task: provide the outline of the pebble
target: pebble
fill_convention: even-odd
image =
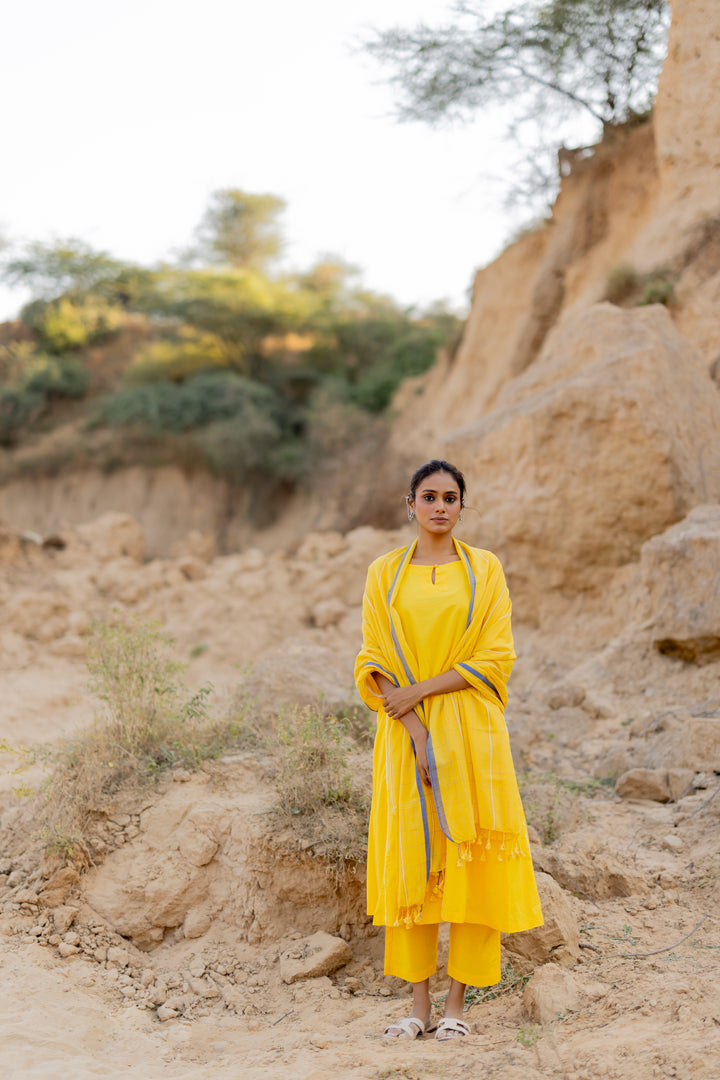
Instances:
[[[159,1021],[166,1021],[179,1015],[178,1011],[165,1005],[160,1005],[156,1011]]]
[[[379,990],[379,995],[386,997],[392,996],[392,991],[389,987],[385,986],[381,986]]]
[[[79,952],[78,946],[62,941],[61,941],[58,947],[59,956],[66,958]]]

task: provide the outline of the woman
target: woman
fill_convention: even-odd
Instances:
[[[449,992],[436,1039],[463,1037],[471,1029],[462,1019],[466,985],[489,986],[500,980],[500,931],[513,932],[542,925],[542,915],[503,713],[507,698],[506,685],[515,658],[510,623],[510,602],[500,562],[492,553],[470,547],[452,537],[464,506],[465,482],[460,470],[446,461],[432,460],[414,473],[407,498],[408,518],[417,520],[418,540],[377,559],[369,568],[363,607],[363,647],[357,659],[355,677],[364,702],[379,714],[373,761],[373,791],[368,854],[368,910],[375,924],[385,925],[385,972],[413,983],[412,1015],[386,1029],[386,1036],[412,1038],[433,1030],[428,978],[436,970],[438,923],[450,921]]]

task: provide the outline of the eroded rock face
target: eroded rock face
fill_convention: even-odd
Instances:
[[[579,928],[568,898],[561,887],[547,873],[539,872],[536,876],[544,920],[543,927],[505,936],[503,940],[503,947],[510,956],[515,967],[521,971],[530,971],[537,966],[552,961],[568,967],[580,958],[579,939]]]
[[[720,657],[720,505],[703,505],[693,509],[685,519],[643,545],[640,561],[642,584],[646,592],[645,600],[655,646],[662,652],[686,661],[703,662]]]
[[[571,320],[549,340],[541,358],[529,370],[506,387],[494,412],[446,440],[446,457],[465,464],[470,500],[479,513],[469,513],[464,535],[470,541],[500,553],[516,594],[537,601],[551,589],[573,590],[601,586],[609,571],[636,558],[644,541],[674,523],[694,505],[720,498],[720,397],[700,358],[676,331],[665,308],[656,307],[627,311],[602,303]]]

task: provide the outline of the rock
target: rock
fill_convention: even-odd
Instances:
[[[63,939],[67,944],[78,945],[80,944],[80,935],[76,931],[72,931],[65,934],[64,939]]]
[[[156,1014],[159,1020],[164,1022],[173,1018],[179,1015],[179,1011],[162,1004],[156,1009]]]
[[[670,801],[672,796],[670,789],[667,770],[642,768],[635,768],[623,773],[618,779],[615,786],[615,794],[622,798],[651,800],[663,803]]]
[[[122,947],[112,946],[107,949],[107,962],[122,968],[127,967],[130,961],[130,957],[128,951]]]
[[[207,563],[189,554],[178,559],[176,563],[177,567],[185,578],[192,581],[201,580],[207,576],[208,572]]]
[[[542,927],[505,936],[502,944],[519,971],[526,972],[550,960],[568,967],[580,958],[579,939],[579,928],[567,896],[558,884],[547,873],[539,872],[536,877],[545,922]]]
[[[57,933],[64,934],[71,926],[78,912],[78,908],[70,905],[62,905],[53,909],[52,918],[54,928]]]
[[[150,990],[149,997],[150,1002],[155,1005],[162,1005],[167,1001],[168,989],[167,985],[163,980],[158,979],[155,984]]]
[[[203,867],[212,860],[220,845],[215,838],[204,833],[194,826],[192,822],[188,822],[182,829],[178,837],[179,848],[183,855],[196,867]]]
[[[64,941],[61,941],[58,946],[58,954],[64,958],[77,954],[80,951],[78,946]]]
[[[601,303],[566,319],[546,340],[541,356],[504,388],[493,411],[444,439],[440,456],[469,463],[465,470],[469,493],[482,492],[483,513],[465,523],[463,538],[500,553],[515,596],[522,594],[527,604],[554,589],[580,589],[603,586],[609,571],[638,557],[643,542],[671,525],[700,500],[720,499],[720,397],[701,359],[676,330],[667,311],[659,306],[625,310]]]
[[[720,710],[707,706],[692,706],[673,710],[672,714],[663,716],[657,725],[653,724],[650,731],[638,744],[633,753],[636,764],[655,770],[665,769],[668,774],[668,789],[673,784],[673,793],[684,786],[685,779],[692,773],[705,771],[720,772]]]
[[[522,996],[523,1007],[530,1019],[543,1024],[548,1023],[563,1016],[568,1012],[577,1011],[580,1006],[580,994],[578,985],[573,974],[558,967],[554,964],[546,964],[536,969],[526,986]]]
[[[704,505],[692,509],[684,520],[649,540],[642,547],[640,566],[642,586],[646,591],[644,621],[649,622],[655,647],[660,651],[686,661],[706,662],[720,656],[720,505]]]
[[[70,606],[68,599],[64,594],[56,590],[38,591],[18,590],[10,598],[5,606],[3,620],[6,628],[20,635],[46,643],[62,637],[66,633]]]
[[[320,930],[309,937],[300,940],[280,956],[280,973],[284,982],[290,984],[299,980],[329,975],[352,960],[352,949],[343,939],[332,936]]]
[[[204,978],[191,978],[188,982],[193,993],[200,997],[210,1000],[220,996],[220,991],[214,982],[205,976]]]
[[[677,801],[690,792],[693,788],[693,784],[695,776],[695,770],[687,768],[669,768],[667,773],[668,777],[668,784],[670,791],[672,800]]]
[[[73,866],[64,866],[52,875],[39,896],[39,902],[44,908],[54,909],[60,906],[64,906],[72,887],[79,881],[79,873]]]
[[[143,561],[145,550],[145,538],[143,529],[139,522],[129,514],[111,511],[90,522],[78,526],[75,530],[78,538],[90,551],[94,560],[101,562],[109,562],[127,555],[137,564]]]
[[[342,601],[336,598],[332,598],[316,604],[312,611],[312,620],[315,626],[322,628],[337,625],[347,612],[347,607]]]
[[[675,852],[679,852],[683,850],[685,846],[683,839],[676,833],[672,833],[662,837],[662,845],[667,850]]]
[[[205,934],[212,924],[213,918],[212,911],[201,907],[192,909],[188,912],[183,923],[183,928],[184,936],[189,939],[197,938]]]
[[[643,876],[629,867],[626,860],[622,861],[607,851],[586,852],[582,851],[564,855],[562,862],[552,849],[540,849],[533,852],[533,860],[537,868],[548,874],[562,887],[572,892],[579,891],[585,896],[598,900],[642,894],[647,892],[648,886]]]

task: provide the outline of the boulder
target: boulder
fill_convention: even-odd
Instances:
[[[686,787],[687,773],[705,771],[720,772],[720,709],[707,705],[675,710],[672,716],[664,717],[660,731],[650,733],[640,743],[634,752],[635,764],[646,766],[648,770],[666,770],[673,773],[672,783],[675,787],[672,797],[678,798],[677,789]]]
[[[280,971],[283,981],[290,984],[303,979],[329,975],[352,960],[352,950],[346,941],[322,931],[296,942],[280,956]]]
[[[670,801],[671,795],[668,779],[667,771],[659,769],[635,768],[623,773],[616,782],[615,792],[620,798],[631,799],[650,800],[664,803]]]
[[[645,591],[645,621],[650,626],[655,647],[660,651],[687,661],[702,662],[720,658],[720,505],[703,505],[694,508],[684,520],[649,540],[642,547],[640,566],[642,587]]]
[[[526,986],[522,998],[523,1008],[531,1020],[544,1024],[557,1020],[569,1012],[577,1011],[580,1006],[580,989],[577,981],[573,974],[553,964],[546,964],[536,969]]]
[[[579,928],[566,893],[547,873],[539,872],[536,876],[545,924],[541,927],[503,937],[503,946],[516,968],[523,972],[531,971],[537,966],[552,961],[568,967],[580,958],[579,939]]]
[[[75,532],[82,544],[89,549],[94,560],[101,562],[108,562],[126,556],[130,557],[136,562],[142,562],[145,552],[145,538],[143,528],[135,518],[128,514],[115,511],[111,511],[90,522],[78,526]]]
[[[442,455],[464,466],[471,507],[476,498],[483,512],[468,516],[462,538],[500,553],[516,595],[522,594],[529,614],[532,600],[551,590],[601,587],[612,570],[638,557],[643,543],[677,521],[695,505],[720,499],[720,397],[701,358],[676,330],[667,311],[659,306],[628,310],[601,303],[565,321],[548,339],[539,360],[505,387],[494,410],[475,423],[445,438]]]

